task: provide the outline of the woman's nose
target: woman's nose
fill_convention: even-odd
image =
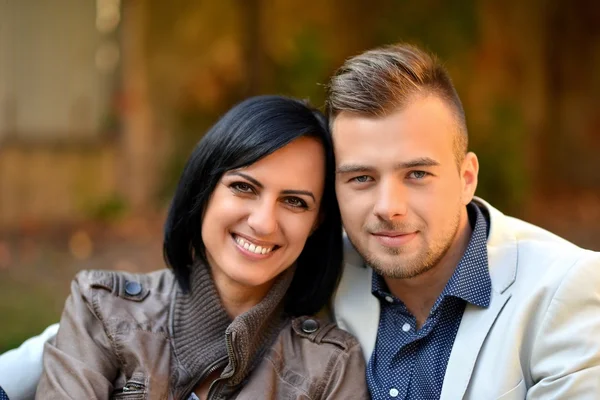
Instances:
[[[273,201],[262,200],[252,209],[248,218],[248,224],[253,231],[258,235],[263,236],[267,236],[276,232],[277,228],[276,205]]]

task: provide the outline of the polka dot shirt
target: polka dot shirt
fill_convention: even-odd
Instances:
[[[428,400],[439,399],[449,357],[467,302],[485,308],[489,307],[491,295],[491,281],[488,268],[487,246],[487,222],[482,213],[476,205],[472,203],[467,206],[469,218],[473,231],[466,251],[446,286],[432,308],[428,318],[420,329],[416,331],[416,320],[401,301],[390,293],[382,277],[376,274],[373,275],[372,292],[380,301],[381,311],[375,349],[367,365],[367,381],[372,399],[395,399]]]
[[[8,397],[5,392],[2,388],[1,386],[0,389],[0,400],[9,400]]]

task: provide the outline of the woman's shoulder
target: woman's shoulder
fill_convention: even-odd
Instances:
[[[312,316],[304,316],[290,319],[281,331],[277,339],[266,352],[263,360],[254,372],[241,393],[251,399],[261,393],[262,398],[344,398],[368,399],[368,393],[365,378],[365,363],[359,343],[351,334],[338,328],[336,324],[326,319]]]
[[[147,273],[136,273],[124,271],[112,270],[83,270],[77,273],[72,284],[83,292],[87,292],[97,290],[107,291],[115,296],[127,299],[140,301],[144,299],[153,292],[158,293],[162,293],[173,290],[175,280],[172,271],[165,269],[159,270]]]
[[[358,359],[363,362],[362,352],[358,340],[350,333],[341,329],[333,322],[327,319],[314,316],[302,316],[290,319],[279,335],[278,339],[272,349],[277,357],[281,357],[281,363],[313,368],[317,365],[332,365],[338,363],[354,362]]]
[[[176,282],[172,272],[166,269],[146,273],[137,273],[109,270],[85,270],[78,273],[72,283],[72,296],[76,302],[78,298],[89,304],[88,308],[102,320],[109,319],[113,321],[123,319],[134,323],[138,320],[149,321],[163,321],[167,316]]]
[[[359,346],[357,339],[350,333],[338,327],[335,322],[330,321],[329,319],[317,316],[302,316],[291,319],[287,328],[293,332],[292,339],[301,343],[307,342],[317,345],[333,346],[333,348],[344,351],[347,351],[355,347]]]

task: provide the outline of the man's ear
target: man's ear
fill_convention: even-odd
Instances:
[[[478,174],[479,166],[478,159],[475,153],[471,152],[468,152],[465,157],[462,164],[461,169],[461,178],[463,186],[462,191],[462,200],[465,205],[471,202],[475,193],[477,187],[478,181]]]

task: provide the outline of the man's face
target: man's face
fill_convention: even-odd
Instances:
[[[477,157],[469,152],[458,168],[454,147],[458,127],[450,108],[438,96],[417,97],[403,109],[381,118],[342,112],[333,121],[333,135],[337,166],[336,189],[344,226],[350,240],[369,265],[383,276],[400,279],[418,276],[437,265],[454,243],[459,226],[466,226],[467,216],[465,207],[471,200],[477,184]]]

